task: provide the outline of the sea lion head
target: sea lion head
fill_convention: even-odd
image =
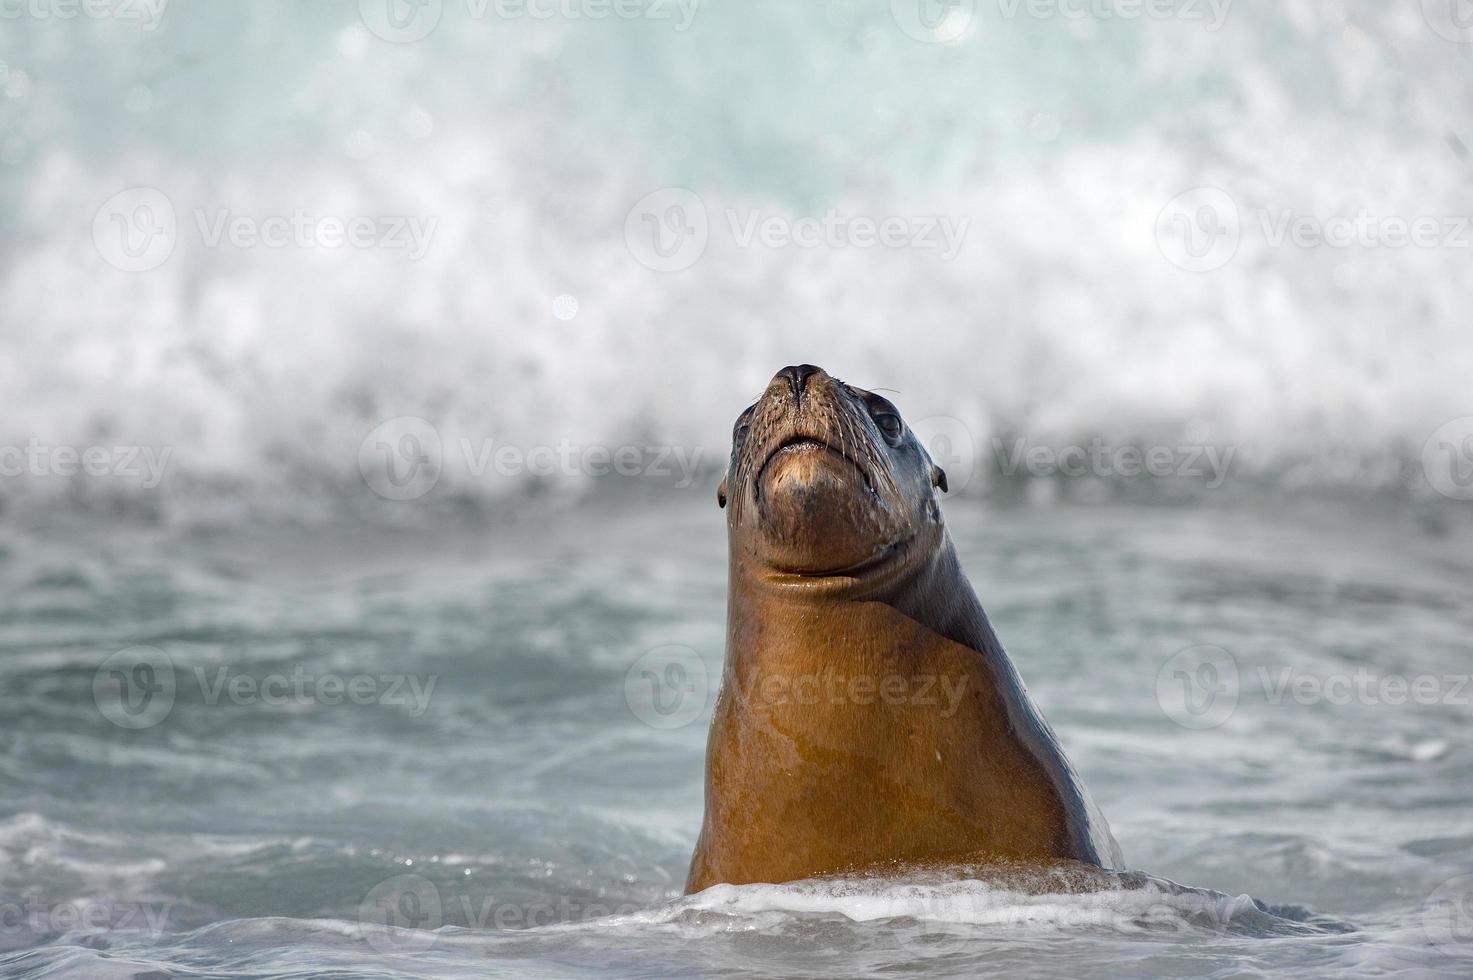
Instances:
[[[718,492],[718,502],[726,508],[733,552],[776,573],[804,576],[856,576],[917,549],[929,552],[944,534],[934,488],[946,489],[946,475],[934,465],[893,404],[880,395],[840,381],[817,366],[802,364],[781,369],[758,400],[737,417],[729,468]]]

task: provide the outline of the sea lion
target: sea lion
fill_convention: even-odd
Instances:
[[[805,364],[784,368],[736,422],[729,468],[717,495],[727,514],[730,561],[726,660],[708,738],[704,820],[686,883],[687,894],[720,883],[780,882],[838,874],[968,864],[1077,862],[1103,868],[1121,867],[1118,847],[1021,682],[958,563],[937,499],[947,482],[890,401]]]

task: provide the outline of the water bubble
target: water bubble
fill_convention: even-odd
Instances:
[[[4,90],[6,96],[15,99],[21,99],[30,93],[32,86],[31,80],[28,74],[22,70],[17,69],[8,73]]]
[[[340,55],[351,60],[358,60],[364,55],[370,42],[369,31],[361,23],[351,26],[340,33],[337,39],[336,46]]]
[[[579,310],[579,302],[572,294],[562,294],[555,298],[553,305],[553,312],[556,318],[562,321],[570,321],[575,318]]]

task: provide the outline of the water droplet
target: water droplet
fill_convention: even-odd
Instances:
[[[15,99],[20,99],[28,95],[32,87],[31,80],[28,74],[22,70],[9,71],[4,90],[7,97]]]
[[[366,51],[370,41],[369,33],[363,25],[355,24],[341,32],[337,39],[337,51],[344,57],[351,60],[359,60]]]
[[[553,312],[557,319],[564,321],[570,321],[575,318],[579,310],[579,302],[575,297],[569,294],[561,294],[553,301]]]

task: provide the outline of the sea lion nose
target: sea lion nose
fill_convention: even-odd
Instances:
[[[809,364],[801,364],[786,367],[782,369],[774,380],[785,378],[790,385],[795,396],[801,395],[810,377],[824,373],[822,368]]]

